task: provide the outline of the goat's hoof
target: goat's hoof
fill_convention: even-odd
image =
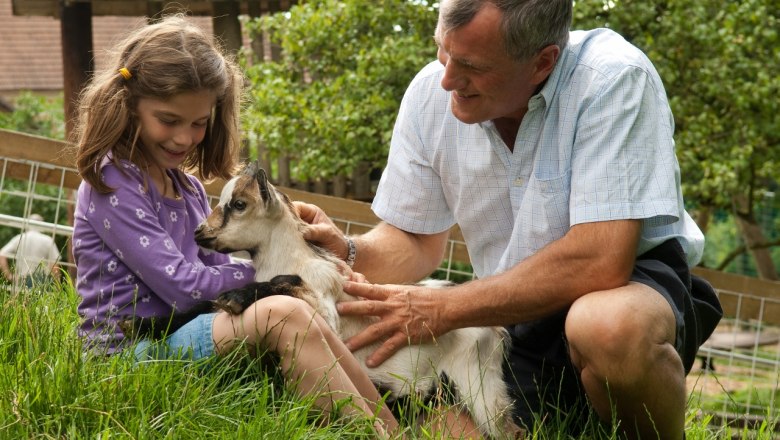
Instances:
[[[129,318],[117,321],[117,326],[121,331],[125,337],[130,338],[135,338],[138,334],[138,328],[134,318]]]

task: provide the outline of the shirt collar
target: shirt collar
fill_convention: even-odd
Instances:
[[[564,75],[564,72],[570,70],[571,66],[569,61],[572,56],[571,49],[571,45],[567,44],[556,63],[555,67],[548,77],[543,87],[537,94],[533,95],[529,101],[529,111],[534,109],[540,105],[545,105],[551,102],[557,91],[561,79]]]

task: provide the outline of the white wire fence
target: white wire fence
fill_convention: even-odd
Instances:
[[[700,358],[688,378],[691,408],[700,408],[701,417],[709,417],[711,422],[720,426],[730,424],[736,427],[760,427],[761,423],[770,423],[777,430],[780,417],[780,282],[771,295],[719,287],[717,279],[709,279],[717,290],[726,311],[726,317],[713,335],[699,351]],[[31,226],[55,238],[62,255],[60,266],[74,272],[70,258],[69,239],[72,233],[72,215],[75,199],[74,195],[79,179],[75,169],[69,166],[61,143],[0,131],[0,239],[5,240]],[[293,200],[302,200],[320,205],[347,234],[359,234],[369,229],[377,222],[366,203],[284,189]],[[435,277],[461,282],[473,279],[465,246],[459,234],[455,232],[447,250],[445,261]],[[220,185],[211,185],[206,187],[215,205]],[[28,219],[34,212],[45,217],[43,222]]]

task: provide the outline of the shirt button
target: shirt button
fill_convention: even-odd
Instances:
[[[520,186],[524,184],[524,179],[521,177],[519,177],[514,180],[514,185],[516,186]]]

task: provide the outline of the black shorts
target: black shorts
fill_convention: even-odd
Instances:
[[[568,310],[563,310],[554,315],[540,320],[508,327],[511,339],[504,371],[512,397],[515,401],[515,418],[519,424],[531,427],[536,417],[551,417],[555,420],[570,422],[573,427],[587,419],[589,411],[579,377],[570,360],[563,327]],[[722,315],[722,310],[713,288],[704,280],[691,274],[683,250],[677,240],[671,239],[638,257],[630,280],[652,287],[671,304],[675,316],[677,329],[675,347],[683,362],[686,374],[691,370],[698,348],[711,334]]]

